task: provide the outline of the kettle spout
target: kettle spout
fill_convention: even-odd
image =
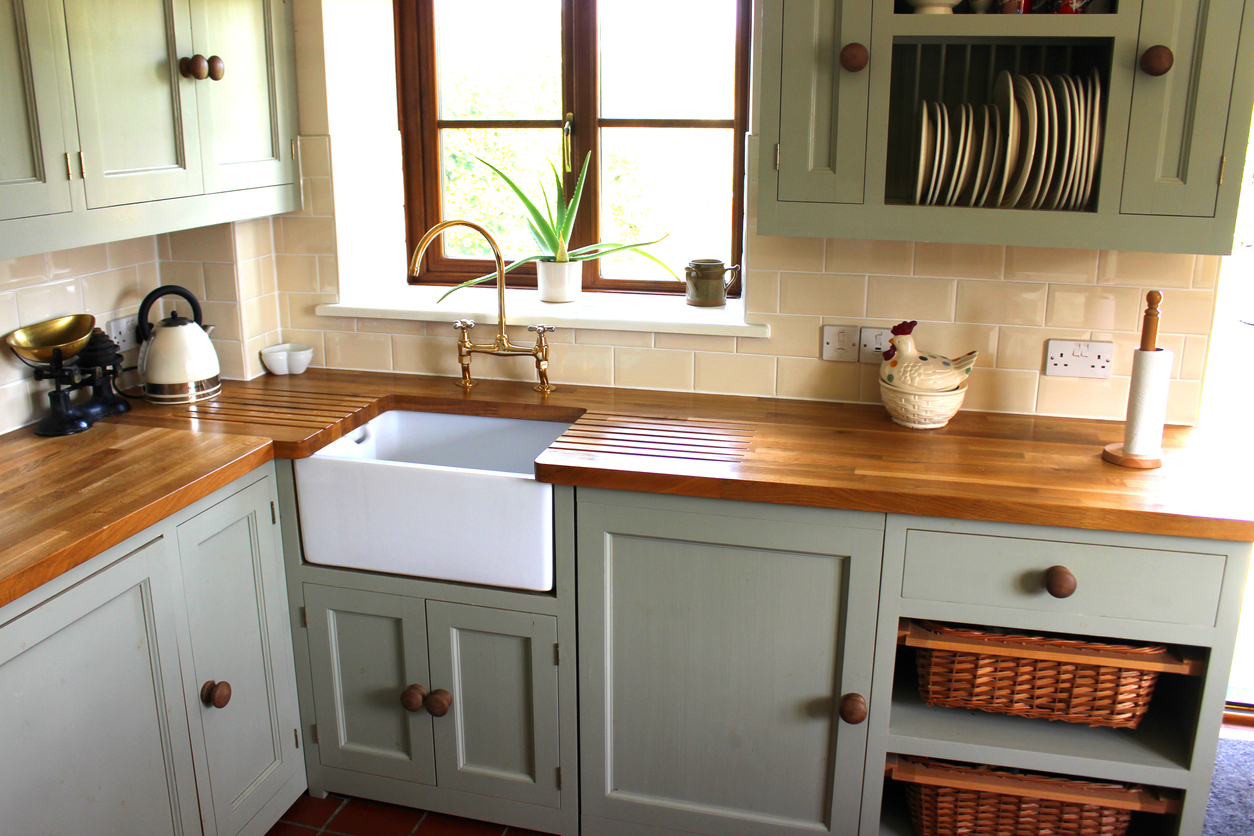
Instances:
[[[207,335],[211,335],[214,330],[215,330],[216,326],[211,324],[205,324],[201,326]]]

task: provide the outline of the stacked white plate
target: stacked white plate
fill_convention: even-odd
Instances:
[[[919,205],[969,206],[1063,210],[1084,210],[1091,195],[1100,152],[1102,115],[1101,82],[1096,68],[1085,75],[1016,75],[1003,71],[995,81],[991,105],[960,104],[951,108],[940,102],[922,101],[920,111],[917,173],[913,201]]]

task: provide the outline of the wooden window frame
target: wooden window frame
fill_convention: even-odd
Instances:
[[[592,153],[571,246],[592,244],[599,221],[599,129],[603,127],[712,127],[733,129],[732,202],[732,260],[739,264],[742,259],[751,18],[751,0],[736,0],[737,8],[733,120],[633,120],[592,118],[583,114],[597,114],[598,66],[596,0],[562,0],[562,112],[576,114],[570,149],[575,171],[563,174],[565,191],[573,190],[583,156]],[[434,0],[395,0],[398,106],[404,162],[407,246],[410,253],[423,234],[441,219],[439,129],[461,127],[562,128],[563,120],[439,120],[437,111]],[[446,257],[441,246],[430,247],[418,276],[408,276],[409,284],[453,285],[493,271],[491,260]],[[673,279],[608,279],[599,275],[599,260],[583,262],[583,289],[597,291],[647,293],[684,293],[684,284]],[[507,287],[536,287],[535,268],[529,263],[506,275]],[[739,275],[728,294],[740,295]],[[575,79],[590,80],[578,87]]]

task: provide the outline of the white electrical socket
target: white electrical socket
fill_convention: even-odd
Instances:
[[[1114,344],[1106,341],[1079,341],[1051,339],[1047,341],[1047,358],[1044,371],[1047,376],[1058,376],[1092,378],[1110,378]]]
[[[126,351],[138,347],[138,339],[136,331],[138,318],[136,314],[111,320],[105,325],[105,332],[118,346],[118,351]]]
[[[850,362],[857,362],[859,355],[859,330],[857,326],[847,325],[823,325],[822,330],[822,346],[821,359],[828,360]]]
[[[891,329],[870,327],[862,327],[860,331],[859,352],[859,362],[864,363],[881,363],[883,359],[883,352],[889,349],[889,341],[892,335]]]

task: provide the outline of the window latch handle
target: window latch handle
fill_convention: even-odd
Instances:
[[[572,169],[571,137],[574,129],[574,113],[566,113],[564,123],[562,129],[562,150],[564,169],[565,173],[570,173]]]

